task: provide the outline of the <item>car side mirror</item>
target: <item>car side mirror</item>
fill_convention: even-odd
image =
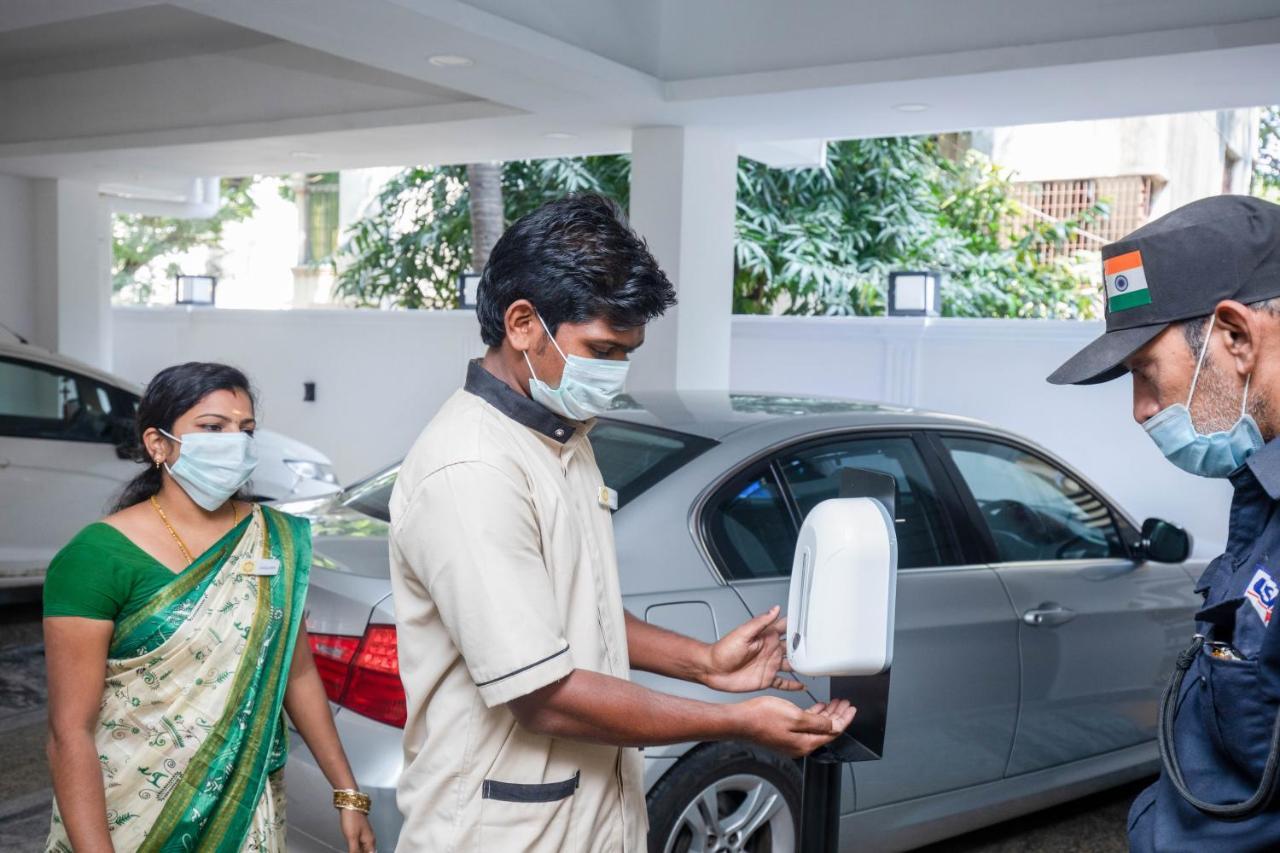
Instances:
[[[1166,563],[1181,563],[1187,559],[1192,549],[1192,538],[1185,530],[1169,522],[1155,518],[1149,518],[1142,525],[1140,546],[1142,555],[1145,559]]]

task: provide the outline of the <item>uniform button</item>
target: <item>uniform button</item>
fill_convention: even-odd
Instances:
[[[557,428],[555,431],[555,435],[562,438],[565,433],[565,429],[561,428]]]

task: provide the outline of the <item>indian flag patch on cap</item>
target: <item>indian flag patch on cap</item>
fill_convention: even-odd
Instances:
[[[1141,253],[1136,250],[1109,258],[1104,261],[1104,276],[1109,312],[1123,311],[1152,303],[1142,263]]]

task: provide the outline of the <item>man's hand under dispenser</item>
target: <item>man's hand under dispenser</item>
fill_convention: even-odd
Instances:
[[[857,711],[847,700],[840,699],[827,703],[818,703],[805,710],[780,697],[765,696],[748,700],[732,707],[736,712],[744,715],[750,740],[793,758],[803,757],[836,739],[851,723]]]

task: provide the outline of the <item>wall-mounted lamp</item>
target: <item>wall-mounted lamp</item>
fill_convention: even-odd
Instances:
[[[482,274],[471,272],[464,272],[459,275],[458,287],[459,291],[459,308],[468,309],[473,309],[477,306],[478,289]]]
[[[176,282],[176,304],[183,305],[214,305],[216,292],[217,277],[206,275],[187,275],[179,274],[175,276]]]
[[[907,316],[936,317],[941,315],[941,292],[945,275],[936,271],[894,271],[889,274],[887,309],[888,316]]]

